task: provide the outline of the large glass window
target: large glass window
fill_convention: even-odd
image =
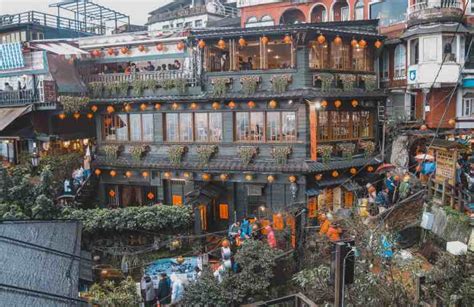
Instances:
[[[364,2],[361,0],[360,0],[356,2],[355,7],[355,20],[363,20],[364,18]]]
[[[408,7],[409,1],[403,0],[380,0],[376,1],[370,1],[369,8],[370,19],[379,19],[380,26],[386,26],[400,22],[404,22],[406,19],[406,14]]]
[[[444,61],[449,62],[456,62],[457,58],[456,56],[457,42],[456,37],[452,35],[451,36],[447,35],[443,35],[442,39],[443,55]]]
[[[414,39],[410,41],[409,40],[410,48],[410,65],[415,65],[419,63],[419,41],[418,39]]]
[[[261,68],[260,64],[261,60],[260,44],[258,39],[254,41],[247,41],[245,46],[239,46],[237,42],[236,46],[237,45],[235,53],[236,60],[235,63],[235,70],[255,70]]]
[[[372,114],[368,111],[353,112],[337,111],[322,111],[318,113],[318,137],[319,141],[355,140],[362,138],[370,138],[373,136],[372,125]]]
[[[406,77],[406,49],[404,45],[403,44],[399,44],[395,49],[394,56],[394,79],[405,79]]]
[[[179,124],[179,119],[178,121],[179,116],[178,113],[167,113],[166,116],[166,140],[169,142],[178,142],[179,140],[179,128],[178,130]]]
[[[320,44],[316,42],[315,42],[310,50],[309,59],[310,57],[310,68],[317,69],[329,68],[328,67],[328,62],[329,64],[328,55],[328,43]]]
[[[372,71],[373,69],[373,63],[370,54],[371,49],[367,48],[361,48],[358,46],[352,48],[352,59],[353,65],[352,65],[354,70],[363,71]]]
[[[213,112],[215,113],[195,113],[195,120],[196,142],[218,142],[222,141],[222,113]]]
[[[438,61],[438,37],[424,37],[423,39],[422,37],[423,47],[423,56],[422,61],[425,62],[431,62]]]
[[[226,71],[230,70],[230,51],[229,47],[230,41],[224,41],[223,39],[224,45],[219,46],[217,41],[215,45],[206,46],[206,64],[207,70],[212,72],[219,71]]]
[[[331,65],[333,69],[337,69],[341,70],[344,69],[348,69],[350,68],[349,63],[349,48],[347,44],[340,43],[338,44],[331,42]]]
[[[281,142],[293,142],[297,140],[296,123],[296,112],[274,112],[247,112],[237,112],[235,116],[235,121],[236,125],[235,129],[236,135],[236,141],[248,141],[252,142],[256,141]],[[266,135],[265,139],[262,137]]]
[[[106,141],[121,141],[144,142],[149,142],[153,141],[153,114],[116,114],[114,115],[105,115],[102,119],[102,138]]]
[[[462,112],[462,116],[470,116],[468,117],[474,116],[474,98],[463,98]]]
[[[271,41],[266,45],[264,47],[264,58],[263,69],[282,69],[289,68],[293,67],[292,54],[293,54],[292,45],[291,43],[289,44],[279,41]]]
[[[382,68],[380,72],[381,76],[381,79],[386,80],[388,80],[389,76],[389,63],[390,59],[388,50],[384,50],[382,54],[382,64],[381,62]]]
[[[179,116],[179,137],[180,141],[189,142],[193,141],[193,131],[192,114],[190,113],[180,113]]]

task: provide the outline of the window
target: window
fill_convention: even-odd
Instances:
[[[333,42],[331,42],[331,58],[332,68],[341,70],[342,69],[349,69],[349,54],[348,49],[349,51],[348,45],[343,43],[337,44]]]
[[[445,62],[456,62],[457,58],[456,56],[457,42],[456,37],[452,35],[451,36],[443,35],[442,39],[443,57]]]
[[[263,16],[260,20],[259,26],[272,26],[274,25],[274,21],[272,17],[268,15],[264,15],[266,16]]]
[[[354,70],[361,71],[372,71],[373,69],[373,62],[370,55],[370,48],[361,48],[357,46],[352,48],[352,65]]]
[[[288,44],[284,43],[285,42],[274,40],[276,41],[271,41],[267,44],[263,46],[263,69],[284,69],[293,67],[293,63],[292,56],[293,52],[292,43]]]
[[[184,25],[185,28],[192,28],[192,23],[190,20],[189,22],[185,22]]]
[[[363,1],[360,0],[356,2],[355,7],[355,20],[363,20],[364,18],[364,5]]]
[[[424,62],[428,62],[437,61],[438,47],[437,49],[438,43],[438,38],[436,37],[427,37],[423,38],[423,56],[422,61]]]
[[[144,142],[149,142],[153,141],[153,114],[117,114],[115,115],[105,115],[102,120],[102,126],[103,140],[108,141],[121,141]]]
[[[203,25],[203,24],[202,20],[195,20],[195,27],[198,28],[202,27]]]
[[[418,39],[414,39],[409,42],[410,46],[410,65],[415,65],[419,63],[419,43]]]
[[[171,142],[190,142],[194,141],[199,142],[222,142],[222,113],[215,112],[211,113],[200,112],[198,113],[166,113],[166,141]]]
[[[176,26],[178,28],[182,28],[183,27],[183,23],[177,23]]]
[[[406,77],[406,49],[404,45],[400,44],[395,48],[394,55],[394,79],[405,79]]]
[[[102,130],[103,135],[102,136],[104,141],[128,141],[128,125],[127,114],[116,114],[114,115],[105,115],[102,121],[103,125]]]
[[[169,29],[169,25],[163,25],[162,29],[164,30]]]
[[[218,42],[215,42],[215,44],[210,45],[205,49],[206,51],[205,58],[207,71],[213,72],[220,71],[230,71],[230,48],[229,50],[230,41],[224,41],[226,46],[218,46]]]
[[[249,24],[253,23],[257,23],[258,21],[257,17],[253,16],[251,18],[250,16],[247,20],[248,25]]]
[[[318,137],[319,141],[355,140],[362,138],[370,138],[373,136],[372,127],[372,114],[368,111],[353,112],[339,111],[320,111],[318,114]]]
[[[195,113],[195,129],[196,133],[195,137],[197,142],[218,142],[222,141],[222,113]]]
[[[247,41],[246,47],[236,47],[235,55],[236,59],[235,61],[236,65],[235,70],[253,70],[261,68],[261,60],[260,43],[257,39],[256,41]]]
[[[236,141],[248,141],[252,142],[256,141],[281,142],[293,142],[297,140],[296,123],[296,112],[266,112],[266,114],[263,112],[236,112],[235,117],[235,135]],[[265,139],[263,138],[264,134],[266,135]],[[266,128],[264,132],[264,127]]]
[[[329,62],[328,55],[328,47],[327,43],[322,44],[316,43],[315,42],[310,50],[309,58],[309,62],[310,68],[315,69],[320,69],[327,68]]]
[[[474,116],[474,98],[463,98],[462,112],[462,116],[470,116],[468,117]]]

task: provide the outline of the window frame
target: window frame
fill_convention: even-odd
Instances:
[[[115,113],[113,114],[102,114],[100,120],[101,138],[102,142],[111,143],[153,143],[155,134],[154,133],[154,117],[152,113]],[[117,139],[117,133],[115,132],[115,140],[107,140],[106,138],[107,132],[106,134],[105,119],[110,117],[113,122],[116,118],[120,118],[123,114],[126,119],[127,131],[127,135],[126,139]],[[139,122],[140,140],[132,140],[131,116],[139,116]],[[144,128],[143,115],[151,116],[151,126],[152,124],[151,130],[152,132],[150,140],[144,140]]]
[[[357,141],[361,139],[374,139],[374,113],[368,110],[356,111],[331,111],[318,111],[317,114],[317,134],[318,142],[323,143],[329,143],[345,141]],[[342,128],[347,129],[345,136],[341,133],[337,133],[338,129],[340,132]],[[344,118],[342,115],[346,115],[347,121],[342,125],[340,120]],[[363,129],[368,129],[368,135],[363,135],[362,133]],[[358,123],[354,121],[355,117],[358,117]],[[323,121],[323,117],[325,117],[323,125],[321,124]]]
[[[233,131],[234,136],[233,141],[236,143],[258,143],[256,142],[274,144],[291,143],[298,143],[298,112],[295,110],[277,110],[275,111],[241,111],[233,112]],[[238,122],[237,120],[238,114],[245,114],[247,119],[246,132],[250,132],[252,124],[251,113],[263,113],[263,121],[262,130],[263,128],[262,138],[259,140],[248,140],[250,139],[243,140],[238,138],[239,132]],[[283,136],[284,121],[283,117],[284,113],[293,113],[295,117],[294,130],[294,140],[289,140]],[[278,131],[276,140],[270,140],[269,130],[268,123],[269,125],[268,114],[271,113],[278,113]],[[281,140],[277,139],[281,138]]]
[[[406,60],[407,52],[406,48],[404,44],[398,44],[394,51],[394,74],[393,79],[396,80],[401,80],[406,79]]]
[[[462,101],[462,116],[465,117],[474,117],[474,98],[464,98],[463,96]]]

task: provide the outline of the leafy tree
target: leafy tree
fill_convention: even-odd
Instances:
[[[217,279],[209,272],[205,272],[201,278],[195,283],[186,288],[184,301],[186,305],[207,306],[205,305],[226,306],[254,301],[258,298],[264,298],[268,293],[274,273],[274,269],[276,265],[276,258],[280,251],[271,248],[263,242],[254,240],[247,240],[237,252],[234,259],[241,269],[238,273],[234,273],[230,272],[224,275],[222,282],[218,283]]]
[[[43,194],[40,194],[36,199],[33,207],[32,208],[32,218],[39,219],[50,219],[55,217],[58,215],[59,211],[58,207],[56,207],[52,199]]]
[[[126,279],[117,284],[112,281],[106,281],[102,284],[97,284],[92,285],[89,291],[86,295],[92,303],[97,304],[101,306],[136,306],[141,300],[140,296],[137,293],[136,286],[134,281],[131,277],[127,277]]]

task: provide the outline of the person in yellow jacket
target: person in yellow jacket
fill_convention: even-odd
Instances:
[[[322,213],[319,218],[320,224],[320,229],[319,234],[321,235],[325,235],[327,232],[331,223],[328,216],[326,214]]]
[[[328,230],[327,229],[327,234],[326,234],[330,241],[335,242],[340,240],[341,239],[342,229],[337,223],[331,223]]]

